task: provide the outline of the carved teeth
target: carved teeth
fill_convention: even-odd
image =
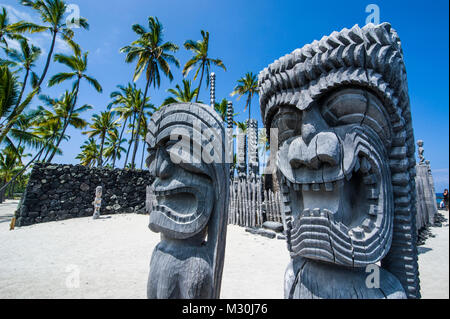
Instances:
[[[368,194],[367,198],[370,199],[378,199],[379,195],[379,193],[378,189],[372,188],[368,190]]]
[[[333,191],[333,184],[331,183],[325,183],[325,190],[329,192]]]
[[[312,190],[315,191],[320,191],[320,184],[312,184]]]
[[[298,184],[294,184],[294,190],[296,191],[300,191],[300,185]]]
[[[310,211],[307,207],[305,210],[304,208],[303,215],[304,216],[310,216]]]
[[[329,218],[330,218],[334,215],[331,211],[327,209],[324,209],[322,210],[324,214],[325,213],[328,217]]]
[[[353,228],[350,232],[350,233],[354,235],[354,237],[358,239],[362,239],[364,236],[364,230],[358,226],[358,227]]]
[[[302,190],[305,191],[310,191],[310,185],[308,184],[303,184],[302,186]]]
[[[372,216],[377,216],[378,214],[378,207],[375,205],[370,205],[368,214]]]
[[[317,217],[320,217],[320,208],[314,208],[313,211],[313,215]]]
[[[367,218],[367,219],[364,220],[362,224],[362,228],[363,228],[365,232],[371,232],[374,227],[374,225],[373,221]]]

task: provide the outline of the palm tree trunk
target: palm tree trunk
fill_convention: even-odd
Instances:
[[[22,87],[21,91],[16,104],[15,108],[17,108],[19,106],[23,96],[23,94],[25,90],[26,85],[29,74],[29,69],[26,69],[26,72]]]
[[[102,167],[103,163],[103,158],[102,160],[103,152],[104,143],[106,132],[105,133],[102,137],[101,142],[101,147],[99,157],[98,166],[101,167]]]
[[[68,116],[64,123],[63,129],[59,138],[56,146],[53,152],[50,157],[47,161],[47,163],[50,163],[55,155],[64,136],[66,130],[70,121],[72,114],[76,104],[79,90],[80,78],[80,76],[77,81],[75,92],[75,96],[73,104],[70,109],[69,112]]]
[[[5,200],[4,196],[3,185],[4,185],[4,181],[2,179],[0,182],[0,204],[3,203],[4,199]]]
[[[204,73],[205,61],[202,65],[202,69],[200,81],[198,88],[198,90],[196,98],[196,102],[198,102],[198,97],[199,99],[201,85],[203,80]]]
[[[50,144],[53,144],[54,140],[53,136],[52,138],[47,141],[50,143],[46,143],[45,147],[44,145],[44,151],[46,147],[47,149],[47,151],[46,151],[44,156],[42,160],[42,162],[46,162],[47,157],[50,153],[51,149]],[[41,156],[43,154],[42,152]],[[40,155],[39,158],[41,157]]]
[[[143,144],[142,156],[141,161],[141,165],[140,167],[142,171],[143,168],[144,157],[145,151],[145,141]]]
[[[10,193],[11,199],[15,200],[14,199],[14,195],[16,186],[16,181],[15,181],[11,184],[10,189]]]
[[[47,59],[46,64],[44,68],[43,73],[40,78],[37,86],[40,87],[47,73],[51,59],[53,52],[56,40],[57,32],[56,30],[53,30],[53,36],[51,46]]]
[[[120,143],[122,140],[123,134],[126,126],[127,120],[128,122],[128,117],[124,120],[123,127],[120,135],[118,144],[115,148],[113,155],[112,169],[113,168],[114,170],[116,158],[117,156],[118,148],[120,147]]]
[[[249,110],[248,124],[247,124],[249,127],[251,116],[251,95],[249,94],[247,102]]]
[[[136,113],[133,112],[132,132],[132,134],[127,151],[126,157],[124,165],[124,167],[125,169],[128,161],[128,159],[132,143],[134,142],[134,138],[135,130],[134,128],[136,119]]]
[[[134,169],[135,167],[135,159],[139,143],[139,136],[141,124],[141,120],[143,116],[143,111],[148,91],[149,86],[150,84],[151,76],[149,76],[145,90],[143,98],[143,101],[139,111],[138,122],[137,130],[135,134],[135,142],[131,163],[131,168]]]

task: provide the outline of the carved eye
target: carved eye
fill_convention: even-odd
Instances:
[[[281,106],[278,111],[278,112],[274,117],[272,121],[272,127],[278,129],[278,141],[280,145],[285,141],[293,136],[297,136],[301,135],[301,112],[294,107],[290,106]]]
[[[330,96],[325,98],[322,104],[321,112],[326,122],[333,127],[352,124],[366,125],[375,131],[383,140],[389,142],[391,140],[392,130],[388,115],[382,103],[376,96],[369,92],[354,88],[339,90]]]
[[[186,170],[196,174],[205,176],[205,177],[209,178],[210,172],[208,167],[202,161],[201,147],[200,149],[200,153],[194,151],[192,146],[189,140],[184,140],[180,139],[178,140],[168,140],[164,145],[164,147],[171,159],[175,161],[174,165],[177,165]]]
[[[148,153],[146,160],[146,165],[149,169],[150,167],[150,165],[155,161],[156,155],[156,149],[154,148],[150,148],[150,147],[147,149]]]

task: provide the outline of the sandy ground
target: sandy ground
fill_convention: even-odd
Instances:
[[[160,237],[147,229],[148,217],[140,215],[118,215],[95,221],[90,218],[84,218],[41,224],[9,231],[9,223],[17,203],[11,201],[0,205],[0,298],[145,298],[150,256]],[[270,239],[246,233],[243,228],[229,225],[221,298],[283,298],[283,283],[284,271],[289,261],[285,241]],[[430,238],[425,245],[420,248],[419,260],[423,298],[449,298],[449,229],[448,224],[441,228],[432,228],[436,238]]]

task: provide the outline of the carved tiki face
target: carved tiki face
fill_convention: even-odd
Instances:
[[[271,128],[277,128],[279,133],[278,176],[284,190],[284,201],[292,217],[287,229],[291,229],[288,244],[292,257],[299,256],[349,266],[361,266],[377,262],[383,258],[389,249],[392,237],[393,209],[393,201],[387,151],[391,138],[391,129],[388,117],[380,100],[371,92],[358,88],[345,88],[329,93],[303,110],[294,106],[280,105],[271,120]]]
[[[166,130],[157,135],[155,146],[149,148],[149,153],[150,171],[155,179],[152,185],[155,202],[150,217],[150,229],[156,232],[161,232],[170,238],[183,239],[192,237],[204,230],[211,214],[214,202],[214,197],[211,173],[208,165],[202,162],[199,154],[193,153],[193,162],[182,162],[175,164],[172,159],[178,152],[177,141],[170,141],[170,131]]]
[[[102,196],[102,186],[98,186],[97,188],[96,186],[96,197],[99,198]]]
[[[219,136],[214,142],[208,141],[209,135],[205,134],[206,130],[215,128],[216,123],[223,131],[223,126],[214,113],[203,105],[186,103],[166,106],[154,116],[149,126],[149,132],[147,139],[149,153],[147,161],[151,173],[155,179],[152,185],[153,199],[149,228],[153,231],[163,233],[166,237],[177,239],[187,239],[198,235],[203,238],[206,234],[206,226],[212,217],[214,209],[218,210],[226,200],[221,198],[218,194],[225,194],[222,186],[217,183],[223,173],[223,163],[215,164],[209,155],[223,152],[224,143]],[[216,221],[220,219],[218,211]]]
[[[369,24],[361,28],[356,26],[333,33],[277,59],[259,74],[259,92],[262,117],[266,128],[279,128],[277,172],[281,186],[288,247],[292,258],[302,257],[349,267],[360,267],[381,261],[381,266],[399,279],[409,298],[420,297],[417,258],[415,215],[415,145],[410,110],[407,79],[400,39],[388,23],[377,25]]]

